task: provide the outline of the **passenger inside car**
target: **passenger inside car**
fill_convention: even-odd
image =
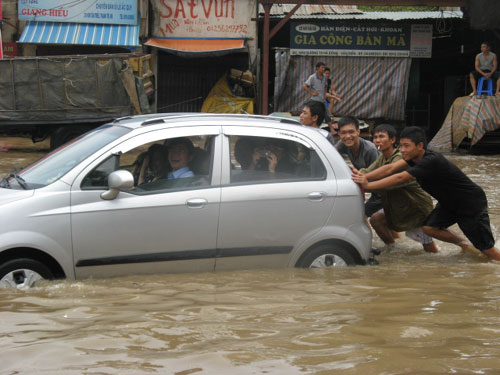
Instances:
[[[164,145],[158,144],[153,144],[149,148],[142,161],[138,178],[137,184],[139,185],[156,181],[160,179],[167,178],[169,172],[171,168],[168,162],[168,154],[167,150]]]
[[[236,142],[234,152],[235,159],[239,163],[242,170],[246,170],[267,171],[273,173],[277,172],[293,174],[295,167],[288,154],[288,151],[285,144],[276,140],[266,139],[260,142],[248,137],[242,137]]]
[[[290,149],[294,142],[288,142],[272,138],[252,137],[239,137],[234,144],[234,161],[237,163],[232,165],[232,169],[231,176],[232,182],[257,181],[273,180],[278,178],[282,179],[293,178],[295,175],[296,164],[290,154]]]
[[[255,161],[254,160],[254,156],[255,142],[251,138],[247,137],[241,137],[235,142],[234,154],[236,161],[239,163],[242,170],[246,170],[253,169]]]
[[[274,140],[270,140],[266,145],[266,147],[269,151],[269,157],[267,160],[269,161],[268,170],[273,173],[277,172],[287,174],[294,174],[296,166],[292,161],[289,154],[287,147],[286,141]]]

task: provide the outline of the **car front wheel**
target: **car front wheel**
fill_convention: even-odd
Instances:
[[[298,266],[304,268],[320,268],[339,267],[343,267],[355,265],[354,257],[345,249],[333,247],[330,245],[322,245],[309,251],[299,262]]]
[[[37,281],[44,279],[53,279],[54,277],[51,271],[43,264],[35,260],[27,258],[9,260],[0,266],[0,287],[5,288],[15,288],[20,289],[32,287]]]

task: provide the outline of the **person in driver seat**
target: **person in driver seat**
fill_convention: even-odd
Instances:
[[[172,171],[168,173],[168,179],[173,179],[189,177],[193,177],[194,173],[190,170],[188,164],[192,160],[194,151],[194,145],[188,138],[182,137],[172,139],[167,142],[168,158],[169,163]]]

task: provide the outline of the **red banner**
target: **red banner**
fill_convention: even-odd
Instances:
[[[18,56],[18,48],[17,43],[13,42],[4,42],[3,45],[3,55],[13,57]]]

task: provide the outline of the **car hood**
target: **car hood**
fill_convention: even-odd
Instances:
[[[33,196],[34,192],[34,190],[18,190],[14,189],[0,188],[0,205],[6,204],[14,201],[27,198]]]

